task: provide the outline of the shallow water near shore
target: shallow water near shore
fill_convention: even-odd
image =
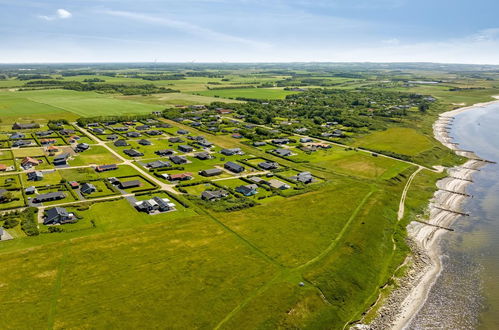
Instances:
[[[451,227],[456,231],[443,234],[439,242],[442,254],[442,271],[431,290],[425,304],[407,327],[409,329],[498,329],[499,323],[499,164],[489,164],[473,174],[473,183],[465,190],[474,197],[466,200],[462,206],[463,212],[470,213],[469,217],[459,217]],[[499,162],[499,104],[495,103],[487,106],[474,109],[458,114],[452,126],[450,136],[459,144],[459,148],[473,151],[482,158]]]

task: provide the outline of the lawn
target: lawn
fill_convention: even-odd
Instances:
[[[197,94],[205,96],[217,96],[223,98],[235,98],[242,97],[240,98],[263,99],[284,99],[286,95],[295,94],[298,92],[285,91],[284,89],[274,88],[242,88],[240,89],[231,89],[211,90],[195,92]]]
[[[389,151],[405,155],[412,156],[417,155],[432,148],[433,144],[430,139],[413,129],[398,127],[396,128],[390,128],[384,131],[378,131],[362,137],[356,140],[353,145],[357,147],[361,147],[374,150],[378,150]]]
[[[70,166],[78,166],[94,164],[99,165],[120,163],[121,160],[104,147],[96,145],[92,145],[89,149],[85,151],[80,153],[76,153],[73,157],[73,159],[68,162]]]

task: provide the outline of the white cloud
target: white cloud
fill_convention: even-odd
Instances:
[[[383,45],[384,44],[391,45],[396,45],[400,44],[400,40],[396,38],[392,38],[390,39],[382,40]]]
[[[48,21],[51,21],[59,19],[68,19],[72,17],[72,13],[65,9],[57,9],[55,14],[53,15],[48,16],[46,15],[39,15],[38,18]]]
[[[108,11],[101,11],[101,13],[113,16],[125,18],[145,23],[159,25],[169,27],[190,34],[200,36],[207,39],[244,44],[256,48],[270,48],[269,44],[219,32],[187,22],[149,15],[122,11],[106,10]]]

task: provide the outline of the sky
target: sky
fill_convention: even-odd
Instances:
[[[0,0],[0,63],[97,62],[353,62],[430,62],[484,64],[499,64],[499,0],[261,0],[37,0]]]

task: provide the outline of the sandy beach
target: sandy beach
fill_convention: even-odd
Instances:
[[[408,257],[412,265],[406,276],[399,281],[399,287],[390,294],[379,311],[376,319],[370,325],[361,327],[367,329],[405,329],[421,308],[426,300],[429,292],[438,277],[442,267],[438,239],[455,220],[461,216],[465,215],[461,209],[464,200],[469,197],[466,193],[466,186],[472,183],[472,176],[479,168],[486,165],[487,161],[479,158],[472,150],[461,150],[449,135],[450,129],[455,116],[460,113],[499,102],[498,100],[485,103],[480,103],[446,112],[441,114],[433,126],[434,135],[436,139],[459,155],[468,158],[467,162],[459,166],[446,169],[449,176],[437,182],[438,189],[435,193],[428,206],[428,219],[426,223],[413,221],[408,226],[408,238],[413,254]],[[493,97],[499,100],[499,96]]]

